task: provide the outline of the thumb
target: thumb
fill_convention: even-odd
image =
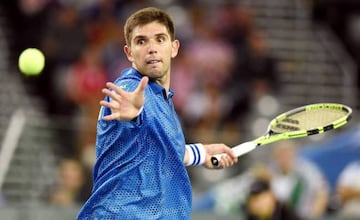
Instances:
[[[141,80],[138,86],[135,91],[137,93],[143,93],[148,83],[149,79],[147,76],[144,76]]]

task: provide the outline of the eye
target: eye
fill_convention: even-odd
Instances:
[[[159,36],[158,38],[158,42],[161,43],[165,42],[165,40],[166,40],[164,36]]]
[[[145,39],[138,39],[136,42],[137,45],[141,45],[145,44]]]

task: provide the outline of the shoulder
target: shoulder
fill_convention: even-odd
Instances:
[[[114,85],[115,84],[125,91],[132,91],[136,89],[142,77],[143,77],[136,69],[132,68],[127,68],[122,71],[120,77],[119,77],[114,81]]]

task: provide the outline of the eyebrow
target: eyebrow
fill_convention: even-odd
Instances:
[[[147,36],[143,35],[138,35],[133,38],[134,41],[138,39],[144,39],[149,38]],[[167,34],[162,32],[162,33],[155,34],[155,37],[159,37],[164,36],[168,38],[169,38],[171,37]]]

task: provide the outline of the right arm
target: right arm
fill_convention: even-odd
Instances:
[[[238,162],[238,159],[230,147],[229,147],[224,144],[208,144],[204,145],[199,143],[196,144],[187,144],[185,147],[185,153],[184,157],[183,162],[186,166],[195,166],[202,165],[207,168],[212,169],[218,169],[219,167],[213,166],[211,162],[211,158],[215,155],[222,154],[227,154],[223,156],[220,162],[220,168],[226,168],[231,166]]]

